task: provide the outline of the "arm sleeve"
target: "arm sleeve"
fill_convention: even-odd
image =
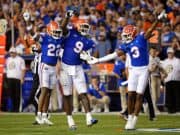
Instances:
[[[114,51],[114,53],[109,54],[105,56],[98,59],[98,62],[104,62],[114,59],[118,56],[116,51],[115,53]]]

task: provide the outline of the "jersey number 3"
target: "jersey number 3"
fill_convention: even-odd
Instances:
[[[73,48],[74,52],[79,53],[82,51],[84,45],[83,44],[81,41],[79,41],[75,43],[75,47],[74,50]]]
[[[134,58],[138,58],[140,55],[140,53],[138,47],[135,46],[131,48],[132,57]]]
[[[59,54],[60,49],[60,45],[55,46],[54,44],[49,44],[48,47],[47,55],[50,56],[58,56]]]

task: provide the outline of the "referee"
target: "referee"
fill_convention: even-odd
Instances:
[[[28,101],[29,106],[31,104],[33,104],[35,107],[35,114],[37,114],[38,102],[39,97],[40,93],[40,89],[39,80],[38,68],[40,61],[41,53],[38,53],[35,47],[32,47],[32,51],[34,52],[35,56],[34,60],[34,64],[33,75],[34,73],[33,77],[33,81],[32,88],[29,100]]]

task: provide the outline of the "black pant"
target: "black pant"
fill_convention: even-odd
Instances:
[[[147,101],[149,109],[149,115],[150,119],[155,117],[155,114],[152,101],[152,96],[151,98],[149,83],[146,87],[144,94],[144,99]]]
[[[8,85],[9,97],[11,98],[13,107],[11,111],[14,112],[19,112],[20,103],[21,95],[20,96],[21,90],[21,81],[18,79],[11,78],[7,78]]]
[[[174,113],[178,111],[180,111],[180,81],[170,81],[165,84],[166,90],[166,99],[165,103],[169,113]]]
[[[35,113],[37,113],[38,105],[38,101],[40,94],[39,79],[39,77],[37,73],[33,75],[33,79],[32,90],[28,101],[28,105],[31,104],[33,104],[34,105],[36,110]]]

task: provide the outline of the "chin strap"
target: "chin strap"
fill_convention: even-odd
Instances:
[[[103,57],[99,58],[98,61],[99,62],[104,62],[114,59],[118,56],[117,53],[118,52],[113,52],[115,53],[112,53]]]

